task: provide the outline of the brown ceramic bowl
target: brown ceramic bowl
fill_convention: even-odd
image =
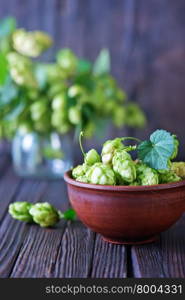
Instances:
[[[75,181],[71,175],[71,170],[65,173],[64,178],[67,183],[68,193],[71,204],[82,222],[94,231],[101,234],[105,240],[113,243],[126,244],[141,244],[155,241],[160,232],[164,231],[177,221],[185,210],[185,179],[179,182],[149,186],[113,186],[89,184]]]

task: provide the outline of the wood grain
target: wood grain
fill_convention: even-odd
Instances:
[[[137,246],[132,247],[132,264],[134,277],[146,277],[153,278],[151,277],[178,278],[185,278],[185,251],[184,253],[185,245],[184,229],[185,221],[185,217],[183,217],[172,227],[161,235],[159,242],[155,243],[149,245]]]
[[[11,177],[6,178],[5,177],[6,181],[0,181],[0,190],[4,191],[0,194],[0,197],[4,197],[4,201],[1,201],[0,206],[2,209],[1,211],[5,211],[6,213],[1,223],[0,230],[0,277],[8,277],[10,274],[19,252],[27,232],[30,226],[25,223],[14,220],[8,215],[8,206],[10,202],[17,201],[24,201],[37,202],[40,198],[46,188],[47,183],[41,183],[30,181],[23,182],[19,189],[15,195],[15,185],[13,186],[12,182]],[[1,188],[6,188],[6,192]],[[16,178],[17,181],[19,182],[20,179]]]
[[[92,267],[90,276],[94,278],[123,278],[127,277],[127,254],[126,247],[122,245],[114,245],[106,242],[101,239],[103,238],[99,235],[96,235],[95,245],[94,250],[92,263]]]
[[[10,277],[52,277],[54,267],[56,263],[56,259],[59,249],[62,237],[62,234],[65,228],[66,224],[63,220],[55,227],[57,228],[47,229],[41,228],[36,225],[29,225],[29,230],[26,231],[25,237],[14,267],[13,268]],[[35,190],[34,189],[34,194],[36,198],[34,202],[49,202],[57,208],[63,210],[67,209],[69,205],[67,199],[65,195],[64,183],[61,181],[51,182],[42,182],[43,188],[40,192]]]
[[[55,269],[54,277],[71,278],[85,278],[89,277],[92,263],[93,250],[94,246],[94,233],[81,224],[82,223],[77,221],[72,223],[68,223],[68,225],[65,231],[61,241],[61,246],[58,253]]]
[[[3,217],[5,214],[7,210],[7,208],[10,202],[11,202],[15,201],[13,200],[20,187],[21,181],[21,179],[16,177],[11,167],[10,167],[6,169],[6,170],[3,174],[2,178],[0,180],[0,208],[1,206],[0,213],[0,224],[2,221]]]

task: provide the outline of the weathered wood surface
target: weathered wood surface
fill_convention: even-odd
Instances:
[[[18,178],[12,169],[10,163],[7,163],[7,167],[1,175],[0,182],[0,277],[29,277],[34,278],[43,277],[52,278],[56,277],[63,278],[85,278],[89,277],[96,278],[113,278],[136,277],[185,277],[185,241],[184,232],[185,218],[183,218],[169,230],[162,234],[159,242],[143,246],[127,247],[120,245],[114,245],[104,242],[99,235],[94,233],[83,225],[80,221],[70,222],[61,221],[55,228],[49,229],[40,228],[39,226],[27,224],[14,220],[8,214],[8,204],[15,201],[31,201],[29,202],[47,201],[53,204],[59,209],[64,210],[70,206],[67,197],[65,184],[61,181],[51,181],[27,180]],[[0,168],[4,164],[0,162]]]
[[[152,277],[171,278],[185,278],[185,237],[184,233],[185,223],[185,215],[169,230],[162,234],[160,239],[157,243],[146,246],[138,246],[132,247],[132,259],[133,273],[134,277]]]
[[[149,120],[146,130],[131,132],[134,134],[145,138],[148,133],[157,128],[163,128],[177,134],[184,144],[184,125],[185,107],[184,103],[185,87],[184,83],[185,71],[185,19],[184,15],[185,9],[185,0],[180,0],[176,1],[172,0],[71,0],[34,0],[30,1],[10,0],[8,1],[0,0],[0,18],[10,15],[16,16],[19,25],[31,30],[36,29],[46,30],[52,35],[55,41],[55,46],[43,56],[47,59],[52,59],[56,50],[62,47],[71,47],[79,56],[83,56],[93,60],[102,47],[109,47],[112,57],[112,71],[122,86],[124,86],[129,95],[129,97],[140,104],[146,112]],[[182,148],[180,156],[184,159],[184,150]],[[116,134],[123,134],[123,130],[119,130]],[[115,130],[108,134],[115,135]]]

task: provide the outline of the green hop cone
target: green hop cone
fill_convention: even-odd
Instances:
[[[76,106],[72,106],[74,107],[69,108],[68,115],[69,120],[72,124],[77,125],[81,122],[82,117],[81,115],[81,111],[80,107]]]
[[[135,165],[129,153],[128,153],[124,150],[118,151],[116,151],[114,155],[112,160],[113,168],[114,172],[123,180],[123,182],[129,183],[133,182],[136,178],[136,170]]]
[[[146,124],[146,119],[145,115],[139,106],[135,103],[130,102],[127,106],[126,109],[126,119],[125,121],[128,126],[132,127],[136,127],[143,128]]]
[[[96,163],[101,161],[100,155],[98,153],[95,149],[92,149],[88,151],[85,155],[85,160],[84,158],[85,164],[86,164],[90,166]]]
[[[84,176],[80,176],[76,178],[76,182],[77,181],[85,183],[89,183],[88,179],[86,175],[82,175]]]
[[[116,180],[114,172],[108,165],[104,165],[103,163],[96,163],[92,166],[91,166],[89,170],[87,171],[86,176],[89,182],[90,183],[94,184],[109,185],[114,185],[116,184]]]
[[[35,102],[30,106],[31,116],[34,121],[40,120],[42,116],[46,115],[48,110],[48,106],[46,101],[43,101],[46,99],[43,99]]]
[[[16,202],[9,205],[9,212],[11,216],[15,219],[22,221],[28,222],[32,222],[33,220],[32,216],[29,212],[33,205],[31,203],[27,202]]]
[[[72,173],[73,178],[78,179],[76,178],[81,177],[85,175],[89,168],[90,167],[85,164],[81,165],[76,166],[78,167],[73,168]]]
[[[33,65],[29,58],[23,56],[15,52],[10,52],[7,56],[10,72],[12,78],[15,82],[17,85],[24,86],[31,88],[37,88],[38,84],[33,72]]]
[[[113,111],[113,120],[114,124],[118,127],[122,127],[125,123],[126,117],[126,111],[125,107],[121,106],[117,106],[117,104]]]
[[[159,183],[162,183],[160,184],[164,183],[177,182],[181,180],[181,176],[180,178],[176,173],[171,170],[167,170],[166,172],[166,170],[161,172],[159,171],[158,170],[159,176]]]
[[[12,37],[13,41],[13,46],[16,51],[21,54],[26,56],[33,57],[37,57],[44,51],[49,48],[52,44],[52,39],[45,33],[41,31],[32,31],[28,32],[23,29],[19,29],[14,32],[14,33]]]
[[[78,60],[76,56],[74,54],[70,49],[65,48],[65,49],[60,50],[57,55],[57,61],[59,65],[62,69],[66,71],[66,73],[70,75],[74,73],[75,72],[77,68]]]
[[[123,150],[124,148],[123,143],[122,145],[122,140],[121,138],[117,138],[113,140],[110,140],[106,141],[103,145],[102,152],[101,157],[102,155],[102,162],[105,164],[111,164],[112,160],[113,157],[116,150]]]
[[[52,101],[52,109],[57,111],[58,110],[64,110],[66,107],[66,97],[65,93],[61,93],[61,94],[55,96],[53,100]]]
[[[159,183],[159,177],[157,171],[151,168],[144,164],[139,162],[139,163],[136,164],[136,168],[137,178],[140,183],[140,185],[154,185]]]
[[[185,179],[185,162],[172,162],[171,165],[171,170],[178,176],[184,179]]]
[[[51,125],[55,128],[56,128],[59,133],[64,134],[68,132],[69,132],[69,131],[71,127],[71,126],[67,118],[67,116],[66,111],[60,110],[54,110],[54,111],[51,116]]]
[[[48,81],[53,84],[54,84],[59,81],[60,83],[60,87],[61,85],[61,80],[62,80],[66,79],[66,75],[64,70],[62,70],[62,69],[59,65],[54,63],[49,63],[51,64],[47,64],[46,69]]]
[[[82,95],[84,92],[84,88],[82,86],[78,85],[72,85],[68,90],[68,96],[72,98],[75,97]]]
[[[46,202],[44,203],[37,203],[31,207],[30,211],[29,211],[32,217],[34,222],[38,224],[42,227],[47,227],[54,226],[60,219],[58,211],[50,204]]]

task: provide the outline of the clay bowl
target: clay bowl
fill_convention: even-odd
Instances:
[[[179,182],[149,186],[112,186],[89,184],[75,181],[71,175],[71,170],[65,173],[64,178],[67,184],[69,199],[79,218],[85,225],[94,231],[101,234],[104,240],[112,243],[121,244],[142,244],[152,242],[156,240],[159,234],[167,229],[177,221],[185,210],[185,180]]]

